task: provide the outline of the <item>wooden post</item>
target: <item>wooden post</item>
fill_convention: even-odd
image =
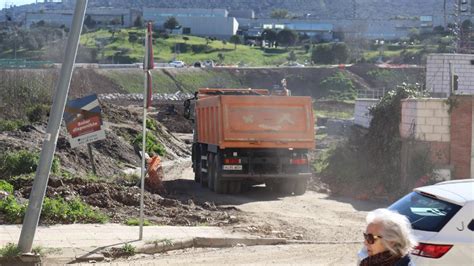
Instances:
[[[95,165],[92,151],[92,147],[90,143],[87,144],[88,148],[89,156],[91,163],[94,176],[95,175],[97,175],[96,169]]]

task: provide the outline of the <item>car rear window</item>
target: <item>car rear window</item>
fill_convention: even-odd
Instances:
[[[389,209],[396,211],[406,216],[410,220],[413,229],[425,231],[439,232],[459,210],[461,206],[438,199],[416,192],[412,192],[399,200],[390,206]]]

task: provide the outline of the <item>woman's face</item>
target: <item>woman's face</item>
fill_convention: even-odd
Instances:
[[[364,240],[364,244],[367,250],[369,256],[372,256],[378,254],[387,250],[387,249],[382,243],[381,238],[380,240],[382,228],[383,227],[379,224],[372,223],[367,226],[365,234],[374,236],[373,239],[374,239],[372,244],[366,239]],[[368,237],[371,238],[370,236]]]

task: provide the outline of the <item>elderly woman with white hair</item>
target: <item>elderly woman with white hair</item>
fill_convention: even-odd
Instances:
[[[382,265],[385,266],[398,266],[413,265],[409,255],[412,250],[417,244],[412,232],[411,225],[408,219],[404,216],[396,212],[391,211],[387,209],[378,209],[368,213],[367,218],[366,217],[367,225],[366,231],[364,234],[364,245],[367,251],[368,257],[361,261],[360,266]]]

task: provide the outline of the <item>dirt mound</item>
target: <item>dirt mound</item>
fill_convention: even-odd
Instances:
[[[52,198],[59,196],[67,200],[79,197],[85,202],[92,206],[96,207],[109,216],[110,222],[119,223],[124,223],[131,218],[139,218],[140,192],[139,187],[132,185],[123,185],[107,182],[93,182],[82,179],[64,179],[51,176],[45,196]],[[226,208],[216,207],[212,202],[195,202],[190,199],[184,202],[175,199],[169,198],[165,191],[162,195],[145,192],[144,199],[145,210],[144,208],[145,219],[155,224],[166,225],[173,225],[194,226],[198,225],[221,226],[237,222],[236,216],[238,213],[234,208]],[[22,202],[28,198],[31,191],[32,181],[30,180],[17,179],[13,184],[16,190],[16,195]]]
[[[121,107],[109,104],[102,104],[104,125],[106,132],[106,139],[92,143],[93,155],[97,170],[98,176],[114,176],[122,174],[122,170],[129,168],[140,167],[140,160],[137,151],[137,147],[132,146],[132,142],[141,131],[142,119],[140,109],[135,107]],[[60,159],[62,169],[68,172],[74,177],[82,177],[88,175],[91,171],[91,164],[88,153],[87,146],[82,146],[74,149],[70,146],[67,133],[64,127],[62,127],[59,136],[55,155]],[[0,133],[0,154],[10,151],[25,149],[33,151],[40,151],[46,128],[46,122],[36,124],[23,127],[19,130],[12,132],[4,132]],[[171,134],[164,126],[157,122],[157,128],[155,134],[158,140],[165,148],[166,152],[165,159],[170,160],[189,157],[190,153],[188,145]]]

